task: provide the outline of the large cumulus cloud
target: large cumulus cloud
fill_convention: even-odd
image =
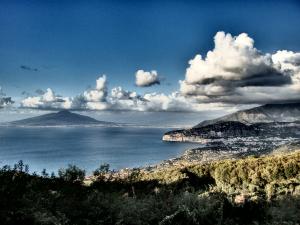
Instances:
[[[157,71],[153,70],[148,72],[149,71],[139,70],[138,70],[135,75],[136,78],[135,83],[137,86],[142,87],[148,87],[156,84],[160,84],[160,82]]]
[[[234,37],[230,34],[226,34],[223,32],[218,32],[214,38],[215,46],[213,50],[208,52],[204,59],[201,55],[197,55],[189,62],[190,66],[186,70],[185,80],[180,81],[180,90],[183,95],[195,97],[201,102],[215,102],[230,103],[257,104],[274,102],[295,101],[300,100],[300,94],[296,89],[299,85],[299,65],[300,67],[299,53],[280,51],[274,54],[264,54],[254,47],[254,40],[244,33]]]
[[[52,89],[47,89],[47,92],[39,91],[39,95],[25,98],[21,103],[22,107],[39,108],[43,108],[85,110],[125,110],[148,111],[196,111],[219,110],[224,109],[228,111],[238,109],[235,107],[245,107],[251,104],[279,103],[300,101],[300,53],[284,50],[278,51],[272,54],[268,53],[263,53],[254,47],[254,40],[245,33],[235,36],[222,32],[218,32],[214,38],[215,47],[204,56],[197,55],[190,61],[184,79],[179,81],[179,90],[168,94],[155,92],[142,94],[119,87],[113,87],[110,91],[108,88],[107,79],[105,75],[99,77],[96,81],[96,86],[74,97],[63,97],[56,95]],[[136,73],[136,85],[142,87],[151,86],[160,82],[157,72],[138,70]]]

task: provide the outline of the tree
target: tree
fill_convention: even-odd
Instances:
[[[107,174],[110,170],[109,171],[110,165],[106,163],[103,164],[101,164],[93,173],[93,175],[97,177],[98,180],[103,180],[105,178],[105,174]]]
[[[82,183],[85,177],[85,170],[83,170],[78,167],[74,165],[71,165],[69,164],[67,169],[59,169],[58,174],[59,177],[68,182],[78,182]]]
[[[49,175],[46,170],[47,169],[43,169],[41,173],[42,177],[47,178],[49,177]]]

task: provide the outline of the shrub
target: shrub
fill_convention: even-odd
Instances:
[[[60,169],[58,172],[58,177],[68,182],[78,182],[82,183],[85,177],[85,170],[83,170],[78,167],[74,165],[68,165],[68,168],[66,169]]]

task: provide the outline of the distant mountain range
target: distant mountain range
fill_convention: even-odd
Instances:
[[[81,115],[76,113],[73,113],[67,110],[63,110],[56,113],[51,113],[26,119],[14,121],[7,124],[9,125],[24,126],[54,126],[75,125],[96,125],[111,126],[116,125],[118,124],[112,122],[100,121],[90,117]]]
[[[287,104],[269,104],[257,107],[251,109],[243,110],[216,119],[204,121],[189,129],[176,130],[165,133],[163,137],[163,141],[178,141],[201,142],[208,139],[229,138],[254,137],[285,137],[289,136],[292,137],[300,135],[300,103],[291,103]]]
[[[268,104],[261,106],[245,110],[243,110],[221,117],[211,120],[206,120],[193,127],[196,128],[202,127],[208,125],[214,124],[219,121],[237,121],[246,124],[262,123],[279,122],[289,122],[300,121],[300,103],[289,103],[287,104]]]
[[[202,127],[193,128],[189,129],[176,130],[170,131],[164,134],[163,139],[164,141],[195,142],[201,141],[204,139],[212,139],[226,137],[236,137],[255,136],[259,135],[259,131],[256,126],[251,125],[247,125],[243,123],[236,121],[219,121],[214,124],[210,124]]]

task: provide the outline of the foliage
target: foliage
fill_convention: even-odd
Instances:
[[[81,169],[74,165],[69,165],[68,168],[64,169],[60,169],[58,172],[58,176],[62,179],[68,182],[78,182],[82,183],[85,177],[85,171]]]
[[[171,166],[167,168],[158,168],[152,171],[136,169],[131,171],[126,171],[126,176],[115,176],[108,165],[100,166],[94,173],[102,178],[96,179],[90,186],[82,184],[86,172],[71,164],[68,168],[59,170],[58,177],[49,174],[44,170],[40,175],[28,173],[29,168],[21,161],[12,167],[6,165],[0,169],[0,220],[3,225],[26,224],[43,225],[79,225],[100,224],[139,225],[158,224],[162,225],[175,224],[222,224],[226,225],[245,224],[300,224],[300,185],[299,164],[300,154],[297,152],[292,154],[268,156],[256,158],[250,157],[238,160],[227,160],[204,164],[196,164],[184,166]]]
[[[107,174],[110,170],[109,171],[110,165],[105,163],[105,164],[100,165],[99,168],[96,169],[93,173],[94,176],[101,177],[105,176],[105,174]]]

